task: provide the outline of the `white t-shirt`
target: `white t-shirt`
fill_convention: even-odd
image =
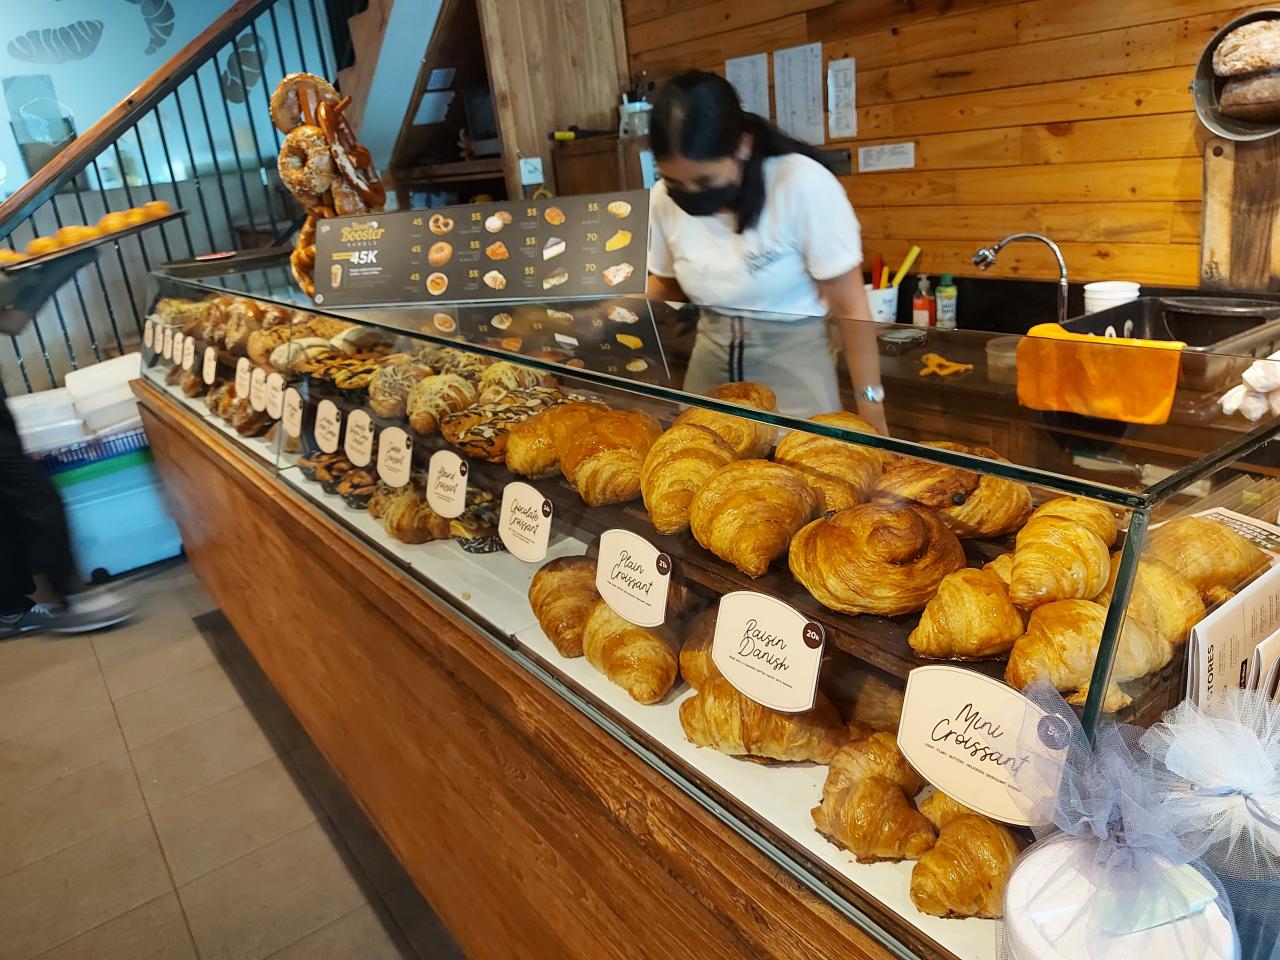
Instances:
[[[649,272],[662,277],[676,279],[691,302],[703,305],[822,317],[828,312],[814,281],[837,278],[861,264],[863,258],[859,224],[844,189],[834,175],[816,161],[796,153],[764,160],[765,203],[757,224],[739,235],[734,214],[724,213],[699,218],[687,214],[671,199],[662,180],[651,189]]]

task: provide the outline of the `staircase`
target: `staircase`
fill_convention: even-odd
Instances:
[[[19,251],[36,236],[53,234],[63,225],[94,223],[105,213],[161,198],[188,216],[99,248],[99,260],[56,294],[20,335],[0,344],[0,381],[8,394],[58,387],[68,371],[138,348],[150,295],[147,274],[159,264],[220,251],[286,244],[301,221],[301,213],[279,181],[275,163],[283,139],[267,114],[271,91],[285,74],[303,70],[332,78],[340,57],[356,61],[343,74],[343,92],[359,95],[369,67],[359,61],[366,49],[376,53],[373,37],[392,0],[373,0],[349,21],[355,33],[348,37],[343,14],[364,4],[359,0],[259,0],[236,0],[217,20],[0,205],[0,243]]]

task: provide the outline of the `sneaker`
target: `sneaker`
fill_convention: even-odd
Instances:
[[[50,630],[63,607],[44,603],[36,603],[23,613],[0,614],[0,640],[36,632],[44,632]]]
[[[70,595],[64,606],[55,609],[45,629],[54,634],[77,634],[106,629],[122,623],[132,618],[137,610],[135,604],[122,594],[103,588]]]

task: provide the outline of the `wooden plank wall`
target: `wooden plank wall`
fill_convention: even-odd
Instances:
[[[1220,25],[1249,7],[1226,7],[1224,0],[659,0],[623,0],[631,69],[662,77],[692,66],[722,72],[725,58],[821,41],[826,59],[857,58],[858,139],[835,147],[914,140],[918,157],[915,171],[853,175],[843,180],[863,225],[868,261],[878,255],[895,264],[914,241],[923,246],[922,270],[974,274],[969,257],[975,248],[1016,230],[1044,231],[1062,245],[1073,279],[1132,279],[1148,283],[1197,284],[1199,271],[1203,131],[1196,119],[1188,89],[1200,51]],[[1056,265],[1039,244],[1008,247],[992,275],[1056,278]]]

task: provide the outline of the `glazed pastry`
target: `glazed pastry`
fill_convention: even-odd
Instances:
[[[508,391],[540,385],[553,386],[555,382],[554,378],[535,369],[507,361],[500,361],[490,364],[481,374],[478,382],[479,402],[486,403],[495,401]]]
[[[1151,557],[1142,557],[1139,561],[1125,616],[1139,620],[1172,645],[1177,646],[1187,639],[1190,631],[1205,615],[1205,605],[1199,593],[1191,582],[1164,563]],[[1109,607],[1117,578],[1121,554],[1118,550],[1111,556],[1111,573],[1107,585],[1094,601],[1104,608]]]
[[[308,211],[320,204],[322,196],[332,188],[336,174],[332,156],[324,133],[318,126],[308,123],[297,126],[287,134],[278,157],[277,167],[281,181],[302,207]]]
[[[300,371],[304,363],[333,355],[334,351],[328,340],[315,337],[308,337],[284,343],[272,350],[269,356],[270,366],[281,372]]]
[[[279,82],[269,101],[270,118],[281,133],[289,133],[301,124],[315,122],[317,108],[320,102],[337,103],[340,98],[335,89],[328,81],[312,74],[299,72],[287,75]]]
[[[1086,700],[1102,636],[1106,610],[1097,604],[1084,600],[1060,600],[1037,608],[1032,612],[1026,633],[1014,643],[1005,673],[1006,682],[1022,690],[1038,679],[1044,679],[1061,692],[1076,691],[1068,703],[1081,704]],[[1117,643],[1109,688],[1104,701],[1104,710],[1113,712],[1127,705],[1131,699],[1115,685],[1139,678],[1163,667],[1173,658],[1170,643],[1135,618],[1126,618]]]
[[[1150,531],[1145,550],[1150,556],[1163,562],[1187,579],[1202,593],[1218,587],[1236,591],[1268,566],[1267,554],[1224,524],[1206,517],[1188,516],[1166,522]]]
[[[468,490],[467,503],[463,513],[450,520],[450,535],[463,551],[479,555],[501,552],[506,549],[499,534],[500,504],[492,493],[472,487]]]
[[[580,430],[569,436],[562,453],[560,463],[563,474],[579,493],[588,507],[628,501],[640,494],[640,473],[646,454],[662,432],[659,422],[643,410],[605,412],[589,420]]]
[[[179,386],[185,396],[192,398],[198,397],[205,393],[207,387],[200,372],[194,369],[189,371],[183,371],[179,382]]]
[[[331,381],[340,389],[347,391],[365,390],[381,369],[381,363],[373,361],[359,361],[354,359],[335,367]]]
[[[268,365],[273,352],[278,348],[288,343],[294,335],[293,329],[286,326],[280,326],[267,330],[255,330],[248,335],[246,346],[246,353],[254,363],[261,365]]]
[[[721,436],[734,452],[737,460],[766,457],[779,431],[775,426],[698,407],[690,407],[677,418],[676,423],[691,423],[710,428]],[[712,390],[707,396],[724,401],[767,411],[776,411],[776,397],[771,389],[761,384],[741,382],[723,385]]]
[[[824,695],[818,692],[814,708],[804,713],[785,713],[768,708],[743,695],[723,676],[706,680],[695,695],[681,702],[679,713],[681,725],[688,740],[697,746],[708,747],[729,755],[770,759],[780,761],[808,761],[828,764],[847,737],[847,730],[834,706]]]
[[[881,476],[876,485],[873,497],[878,500],[891,501],[911,501],[934,510],[940,510],[963,504],[977,491],[981,476],[975,472],[907,456],[891,456],[886,462]]]
[[[799,470],[819,495],[821,511],[839,510],[865,501],[881,474],[883,456],[878,450],[831,438],[793,430],[779,441],[773,460]],[[818,414],[811,418],[814,422],[867,433],[875,433],[866,421],[854,414],[843,412]]]
[[[176,386],[181,378],[184,372],[179,362],[170,367],[164,378],[164,384],[171,386]]]
[[[419,435],[427,435],[435,432],[442,417],[464,409],[476,401],[477,393],[474,384],[458,375],[447,372],[426,377],[413,386],[406,400],[406,407],[411,427]]]
[[[810,811],[816,830],[863,863],[917,859],[933,846],[935,832],[928,820],[911,806],[910,797],[923,788],[923,780],[907,765],[890,734],[876,733],[844,745],[832,760],[820,803]]]
[[[677,673],[677,658],[674,641],[664,628],[645,628],[634,625],[620,617],[601,599],[590,612],[582,629],[581,641],[583,653],[590,664],[639,703],[650,704],[663,700],[674,684]]]
[[[596,561],[586,557],[566,557],[553,560],[542,566],[534,575],[528,592],[531,606],[540,626],[562,657],[573,658],[583,656],[583,635],[587,621],[600,599],[595,587]]]
[[[349,506],[355,509],[366,509],[368,503],[376,492],[379,482],[375,473],[371,469],[353,467],[344,474],[342,478],[335,486],[333,492],[340,496]]]
[[[1020,848],[1016,836],[1005,827],[970,811],[941,793],[936,793],[921,804],[920,809],[939,831],[934,847],[920,857],[912,872],[910,893],[913,904],[923,913],[941,917],[980,917],[999,920],[1003,914],[1003,898],[1009,875]]]
[[[932,512],[913,504],[874,502],[846,509],[812,522],[794,536],[788,560],[793,577],[827,608],[849,613],[870,613],[889,617],[921,609],[934,596],[943,577],[965,567],[964,551],[954,533]]]
[[[717,611],[714,606],[703,611],[694,618],[679,654],[680,675],[695,689],[699,689],[712,679],[722,676],[712,660],[712,644],[714,637]]]
[[[1107,544],[1088,526],[1060,513],[1041,514],[1039,509],[1018,534],[1009,585],[1010,598],[1018,606],[1029,609],[1057,600],[1070,599],[1093,599],[1106,585],[1110,570],[1110,560]]]
[[[991,572],[998,576],[1007,588],[1012,576],[1014,553],[1006,553],[998,556],[983,566],[983,569]]]
[[[987,538],[1007,535],[1021,528],[1032,512],[1030,489],[1026,485],[998,477],[982,474],[979,478],[976,488],[961,499],[953,498],[951,503],[938,506],[939,516],[962,538]],[[963,452],[993,460],[1008,462],[992,449],[939,441],[926,444],[927,446]]]
[[[265,413],[253,410],[249,400],[245,397],[235,400],[226,416],[228,423],[239,435],[247,437],[255,437],[263,435],[269,429],[271,422]]]
[[[259,303],[238,297],[225,311],[225,323],[222,336],[225,349],[237,356],[246,355],[250,335],[263,329],[264,308]]]
[[[926,605],[918,625],[907,638],[911,648],[921,656],[931,658],[986,658],[1006,654],[1025,630],[1022,616],[1009,599],[1007,588],[998,575],[989,571],[966,568],[949,574],[941,580],[936,594]]]
[[[643,462],[640,476],[641,492],[651,521],[658,533],[671,534],[683,532],[689,528],[689,513],[694,496],[711,475],[734,459],[734,452],[721,437],[711,429],[691,423],[677,422],[654,442]]]
[[[592,401],[564,403],[549,408],[512,427],[507,440],[506,465],[514,473],[531,478],[546,478],[560,471],[560,459],[570,439],[584,430],[588,422],[609,409],[606,405]]]
[[[703,485],[695,496],[690,508],[690,525],[693,535],[701,545],[749,576],[758,577],[766,571],[773,560],[785,552],[792,537],[812,516],[817,506],[817,496],[799,472],[789,467],[764,460],[743,460],[730,463],[716,471]]]
[[[414,386],[432,373],[431,368],[414,363],[411,358],[405,357],[402,362],[386,362],[374,375],[368,386],[370,407],[375,414],[389,419],[401,419],[405,417],[408,398]]]
[[[445,440],[468,456],[496,463],[505,461],[506,445],[511,427],[552,406],[570,399],[553,388],[531,387],[510,391],[494,402],[474,405],[456,413],[446,415],[440,422],[441,433]]]
[[[435,512],[425,501],[423,493],[417,484],[410,483],[398,490],[381,505],[380,522],[388,534],[400,542],[418,544],[434,540],[447,538],[449,534],[449,521]]]
[[[1109,508],[1097,502],[1082,498],[1072,497],[1062,497],[1045,502],[1033,512],[1032,517],[1056,516],[1071,520],[1086,527],[1105,543],[1108,548],[1114,545],[1118,535],[1118,526],[1115,516]]]

